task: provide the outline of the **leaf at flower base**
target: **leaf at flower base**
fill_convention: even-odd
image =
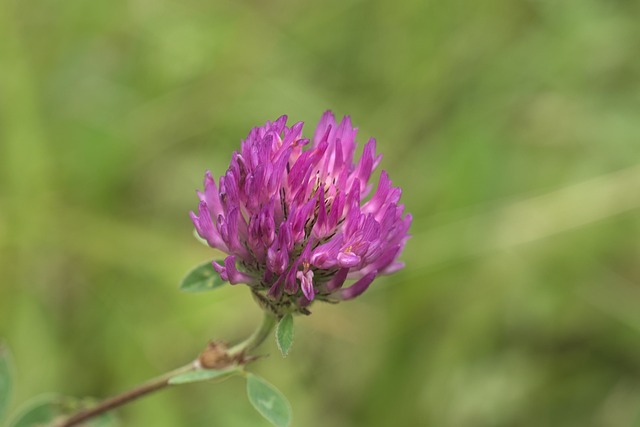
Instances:
[[[210,261],[196,267],[187,273],[187,275],[181,280],[180,289],[185,292],[200,292],[212,290],[222,286],[227,282],[221,279],[218,273],[214,269]]]
[[[289,403],[282,393],[263,379],[253,374],[248,373],[247,376],[247,394],[250,402],[258,412],[274,425],[278,427],[287,427],[291,424],[292,413],[291,408]]]
[[[293,317],[291,313],[288,313],[280,320],[276,329],[276,341],[278,346],[284,358],[287,356],[289,351],[292,346],[294,337],[294,332]]]
[[[225,369],[206,369],[189,372],[172,377],[169,381],[169,384],[174,385],[198,382],[200,382],[218,378],[225,378],[240,373],[240,368],[236,367]]]
[[[209,245],[207,241],[198,235],[197,230],[194,229],[193,232],[193,234],[197,241],[204,245],[205,246],[209,247]]]
[[[19,411],[18,415],[9,423],[9,427],[39,427],[51,425],[51,423],[69,416],[86,407],[89,407],[95,402],[90,399],[79,399],[51,394],[36,397],[25,404]],[[114,427],[118,426],[118,422],[114,416],[107,413],[96,417],[83,423],[83,427]]]
[[[10,400],[13,382],[12,371],[12,365],[10,355],[7,349],[0,342],[0,421],[3,419]]]

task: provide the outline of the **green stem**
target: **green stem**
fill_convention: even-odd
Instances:
[[[260,326],[249,338],[233,347],[228,351],[231,356],[243,353],[248,353],[254,350],[262,344],[276,325],[277,319],[274,314],[264,309],[262,322]]]

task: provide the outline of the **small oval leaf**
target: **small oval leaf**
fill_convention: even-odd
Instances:
[[[45,425],[57,419],[65,414],[65,408],[68,404],[63,397],[56,395],[45,395],[36,397],[29,401],[20,409],[18,415],[9,424],[10,427],[31,427]]]
[[[37,427],[48,426],[54,422],[58,422],[84,408],[89,407],[96,403],[91,399],[79,399],[51,394],[38,396],[27,402],[19,411],[17,416],[9,423],[9,427]],[[118,425],[116,418],[110,414],[106,413],[86,421],[82,425],[86,427],[114,427]]]
[[[291,408],[289,403],[282,393],[263,379],[253,374],[249,373],[247,376],[247,394],[250,402],[256,410],[275,426],[280,427],[287,427],[291,424],[292,413]]]
[[[35,425],[48,423],[54,420],[59,415],[59,411],[56,407],[56,404],[51,402],[48,398],[31,402],[25,407],[10,425],[10,427],[31,427]]]
[[[3,419],[11,397],[13,381],[13,376],[11,358],[8,349],[0,342],[0,421]]]
[[[187,273],[187,275],[181,280],[180,289],[185,292],[201,292],[215,289],[227,283],[221,279],[218,273],[214,269],[211,262],[207,262],[196,267]]]
[[[178,375],[169,379],[169,384],[174,385],[198,382],[205,381],[217,378],[225,378],[240,373],[240,369],[236,367],[235,368],[216,370],[218,369],[212,369],[200,370]]]
[[[83,427],[116,427],[120,426],[120,423],[116,417],[116,416],[111,413],[105,413],[101,415],[90,420],[85,422]]]
[[[293,314],[287,313],[280,321],[276,329],[276,341],[279,348],[281,352],[283,357],[287,356],[291,347],[292,347],[294,336]]]

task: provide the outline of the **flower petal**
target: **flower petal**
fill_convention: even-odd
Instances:
[[[254,278],[251,276],[236,269],[235,256],[228,256],[224,261],[226,272],[228,279],[229,283],[233,285],[240,283],[251,284],[254,282]]]
[[[348,288],[344,288],[337,292],[340,299],[347,300],[354,298],[358,296],[364,292],[374,280],[378,272],[374,271],[369,273]]]

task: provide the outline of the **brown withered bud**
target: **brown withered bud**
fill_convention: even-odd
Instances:
[[[235,358],[228,354],[228,346],[223,341],[210,341],[205,349],[200,353],[198,360],[201,367],[205,369],[223,369],[237,362]]]

